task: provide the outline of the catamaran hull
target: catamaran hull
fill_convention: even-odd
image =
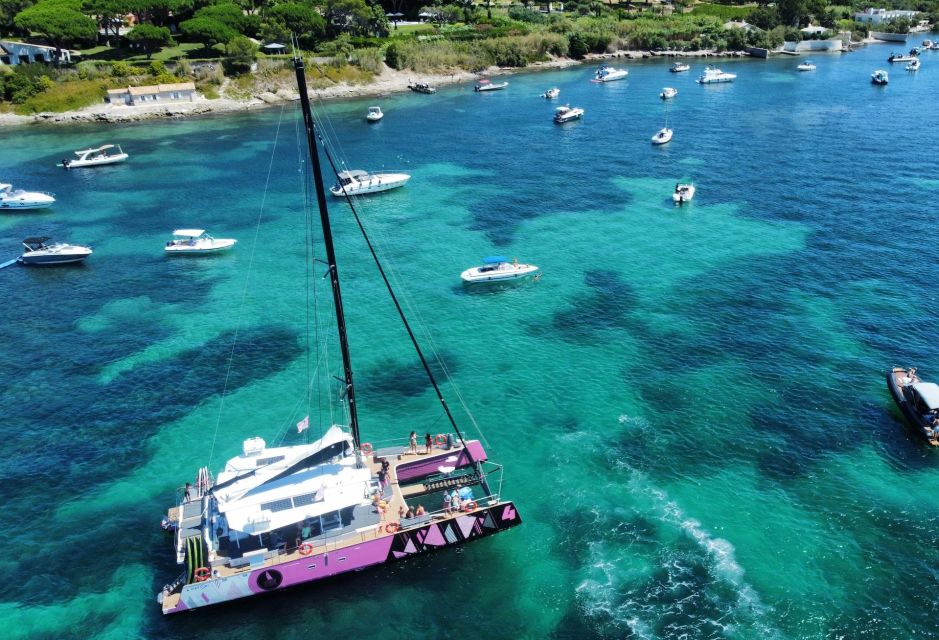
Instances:
[[[388,534],[362,543],[326,553],[311,555],[286,563],[246,571],[236,575],[216,578],[184,585],[177,606],[162,612],[170,614],[272,592],[384,564],[444,548],[451,547],[496,533],[521,524],[521,518],[512,502],[505,502],[447,520]]]

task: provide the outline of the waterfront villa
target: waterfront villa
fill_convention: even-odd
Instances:
[[[196,99],[196,90],[193,81],[184,83],[164,84],[108,90],[105,101],[117,105],[136,106],[157,103],[192,102]]]
[[[55,59],[56,47],[21,42],[7,41],[0,41],[0,66],[5,65],[14,66],[20,64],[26,64],[36,62],[53,63]],[[63,48],[61,52],[61,62],[72,62],[72,52]]]
[[[856,12],[853,17],[855,21],[870,24],[878,25],[902,18],[909,20],[911,23],[915,23],[914,17],[919,12],[907,10],[893,10],[868,8],[865,12]]]

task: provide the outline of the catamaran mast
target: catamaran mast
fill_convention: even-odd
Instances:
[[[361,446],[355,399],[353,378],[339,278],[320,164],[314,133],[314,128],[305,78],[305,70],[302,57],[298,52],[294,58],[294,62],[312,168],[331,284],[344,372],[345,394],[348,402],[351,432],[356,449]]]

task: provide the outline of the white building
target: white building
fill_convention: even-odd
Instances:
[[[881,24],[902,18],[915,22],[914,17],[918,12],[907,10],[892,10],[868,8],[865,12],[858,12],[854,14],[854,20],[858,22],[873,24]]]
[[[112,104],[121,104],[132,106],[156,103],[193,102],[196,97],[195,84],[190,82],[171,84],[164,84],[108,90],[106,101]]]

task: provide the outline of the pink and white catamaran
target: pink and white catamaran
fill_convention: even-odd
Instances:
[[[172,533],[176,560],[186,568],[176,580],[164,586],[157,598],[166,615],[283,589],[473,541],[522,523],[514,504],[500,497],[502,467],[489,461],[481,442],[463,438],[389,284],[388,288],[449,423],[443,433],[421,435],[415,447],[413,437],[392,446],[374,447],[360,438],[350,356],[334,249],[302,58],[296,57],[294,61],[319,210],[343,366],[339,395],[348,426],[332,425],[315,441],[297,445],[269,447],[261,437],[244,440],[242,454],[230,459],[214,479],[207,468],[200,469],[192,486],[179,489],[177,504],[169,509],[162,525]],[[306,418],[297,425],[302,432],[310,425]],[[348,202],[357,220],[353,202]]]

